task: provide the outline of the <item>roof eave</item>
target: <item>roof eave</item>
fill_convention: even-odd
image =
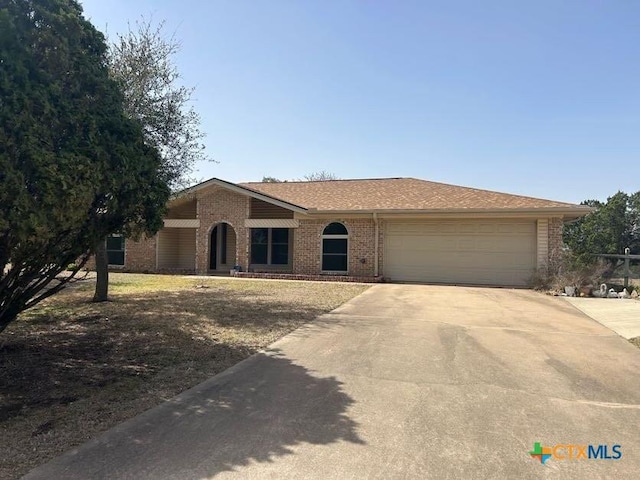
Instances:
[[[252,189],[216,178],[211,179],[181,191],[174,195],[168,202],[173,202],[185,197],[189,197],[199,191],[215,185],[222,187],[240,194],[246,195],[299,213],[307,213],[309,210],[303,207],[277,198],[257,191]]]
[[[375,213],[379,215],[411,215],[411,214],[424,215],[434,214],[443,215],[478,214],[493,215],[495,216],[520,214],[530,216],[530,215],[573,217],[579,218],[595,210],[594,208],[583,206],[576,206],[574,207],[551,207],[529,208],[499,208],[487,209],[479,208],[437,209],[366,209],[358,210],[352,209],[344,210],[324,210],[309,208],[306,213],[311,215],[316,214],[320,215],[337,214],[371,214]]]

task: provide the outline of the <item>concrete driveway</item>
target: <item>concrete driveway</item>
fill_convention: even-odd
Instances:
[[[572,297],[563,297],[564,300],[570,303],[579,310],[608,328],[617,333],[624,338],[629,339],[640,337],[640,301],[625,299],[610,299],[594,298]]]
[[[28,479],[122,479],[289,478],[347,479],[366,478],[637,478],[640,467],[640,350],[561,300],[522,290],[406,285],[378,285],[326,316],[275,343],[269,351],[253,357],[159,407],[121,425],[93,441],[29,473]],[[621,444],[621,460],[548,460],[544,465],[527,455],[537,441],[548,448],[556,444]]]

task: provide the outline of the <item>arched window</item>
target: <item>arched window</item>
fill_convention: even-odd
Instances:
[[[338,222],[334,222],[326,226],[322,235],[322,271],[334,273],[347,273],[348,269],[348,232],[344,225]]]

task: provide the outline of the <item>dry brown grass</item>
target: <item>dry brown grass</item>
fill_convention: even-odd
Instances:
[[[4,442],[0,454],[0,479],[15,478],[64,451],[218,373],[250,355],[320,314],[330,311],[365,290],[368,286],[352,284],[246,280],[127,274],[111,274],[110,303],[91,304],[93,282],[86,281],[26,312],[0,336],[0,434]]]

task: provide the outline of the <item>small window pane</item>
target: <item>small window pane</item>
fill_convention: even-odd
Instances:
[[[324,271],[347,272],[347,255],[324,254],[322,260],[322,270]]]
[[[347,239],[323,239],[323,253],[334,253],[347,255]]]
[[[251,230],[251,264],[267,264],[268,260],[268,228],[256,228]]]
[[[107,238],[106,245],[106,249],[109,250],[123,250],[123,243],[124,237],[120,236],[108,236]]]
[[[271,263],[277,265],[284,265],[288,264],[288,244],[273,244],[272,247],[272,254]]]
[[[266,245],[268,242],[268,228],[255,228],[251,230],[252,244],[262,244]]]
[[[109,265],[113,265],[124,266],[124,260],[125,240],[123,236],[119,235],[109,235],[106,240],[106,247],[108,263]]]
[[[276,244],[277,243],[288,243],[289,230],[285,228],[276,228],[272,229],[272,243]]]
[[[267,258],[268,246],[265,244],[252,244],[251,249],[251,264],[267,264]]]
[[[329,224],[324,230],[323,235],[347,235],[348,233],[346,227],[340,223],[336,222]]]
[[[110,265],[124,265],[124,251],[117,251],[113,250],[115,251],[107,251],[108,263]]]

